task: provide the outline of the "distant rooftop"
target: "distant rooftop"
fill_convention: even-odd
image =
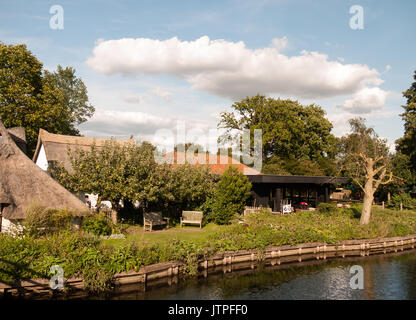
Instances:
[[[237,168],[239,172],[248,175],[260,175],[261,172],[247,166],[228,156],[217,155],[206,153],[199,153],[190,158],[186,159],[186,153],[178,152],[172,152],[167,154],[166,154],[165,158],[170,161],[171,161],[173,165],[180,165],[186,163],[197,165],[204,165],[209,166],[212,173],[222,175],[229,166],[233,166]]]

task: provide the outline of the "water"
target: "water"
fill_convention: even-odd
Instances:
[[[290,299],[416,299],[416,251],[409,251],[398,254],[373,256],[362,258],[351,258],[322,261],[315,261],[310,264],[299,266],[282,265],[278,267],[265,266],[259,265],[254,271],[249,270],[226,273],[221,272],[212,276],[185,281],[169,286],[165,285],[157,288],[152,288],[146,292],[139,292],[135,286],[123,287],[113,293],[111,299],[201,299],[205,300],[214,299]],[[352,265],[359,265],[363,267],[364,289],[353,290],[350,286],[350,280],[353,275],[349,273]]]

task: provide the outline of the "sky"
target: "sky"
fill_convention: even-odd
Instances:
[[[380,136],[386,138],[393,150],[395,140],[403,135],[402,106],[406,103],[401,93],[411,86],[416,65],[414,34],[416,1],[356,0],[352,1],[340,0],[302,1],[298,0],[222,1],[119,1],[112,0],[94,1],[12,1],[0,0],[0,41],[9,44],[24,43],[49,71],[55,70],[57,65],[75,67],[77,76],[86,84],[90,101],[97,108],[94,117],[78,127],[84,136],[128,138],[133,134],[138,140],[147,140],[157,143],[162,130],[184,129],[187,141],[204,142],[198,139],[217,127],[220,112],[230,111],[233,102],[258,93],[277,98],[291,98],[305,105],[314,103],[322,107],[333,124],[333,133],[339,137],[349,131],[348,119],[359,116],[364,117]],[[57,12],[54,6],[60,6]]]

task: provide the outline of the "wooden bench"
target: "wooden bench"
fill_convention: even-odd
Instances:
[[[146,212],[144,213],[143,214],[143,227],[144,231],[148,231],[145,229],[147,229],[151,232],[154,226],[162,225],[166,225],[168,230],[169,226],[169,218],[164,217],[162,216],[162,212]]]
[[[190,224],[199,224],[200,226],[200,228],[202,228],[202,224],[203,212],[199,211],[182,211],[182,216],[180,219],[180,224],[181,228],[184,223]]]

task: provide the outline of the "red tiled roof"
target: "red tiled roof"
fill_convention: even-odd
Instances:
[[[234,166],[242,173],[248,175],[257,175],[261,174],[260,172],[243,164],[236,160],[228,156],[224,156],[205,153],[199,153],[193,156],[188,154],[188,158],[185,158],[187,154],[180,152],[172,152],[165,155],[165,158],[174,165],[179,165],[187,163],[191,164],[200,165],[209,165],[211,173],[222,175],[229,166]]]

